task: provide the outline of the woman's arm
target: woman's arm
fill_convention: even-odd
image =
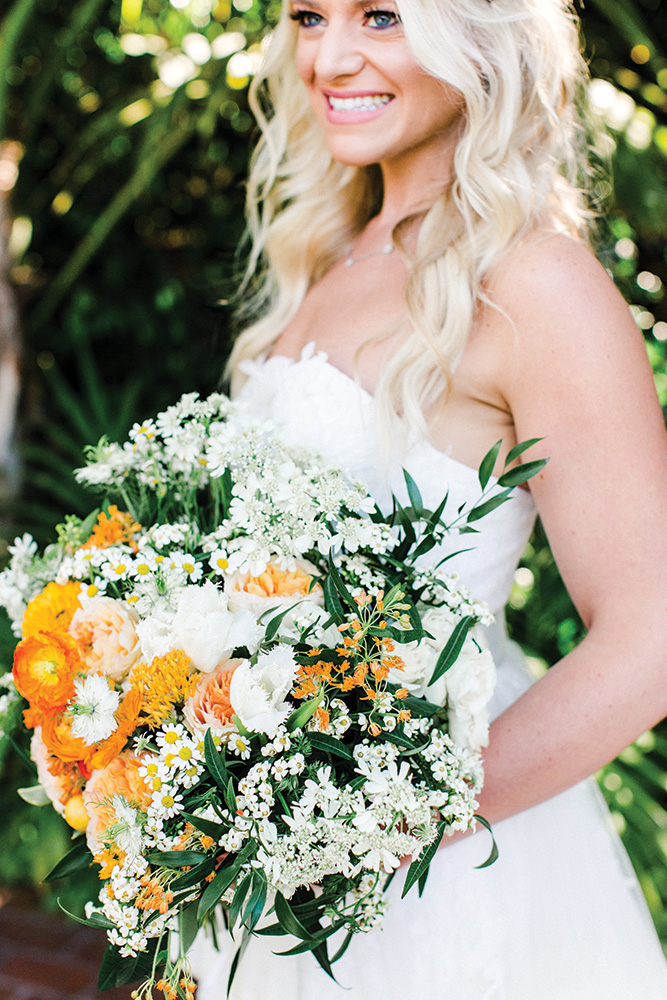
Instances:
[[[578,648],[557,664],[492,725],[480,811],[493,823],[558,793],[605,764],[648,727],[667,714],[667,447],[665,432],[642,339],[613,283],[588,251],[563,237],[533,242],[514,257],[511,267],[494,283],[493,296],[511,322],[489,312],[489,328],[504,324],[501,387],[513,415],[518,441],[542,434],[545,439],[535,450],[551,459],[542,474],[530,482],[561,575],[589,632]]]

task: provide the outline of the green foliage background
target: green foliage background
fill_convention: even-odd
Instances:
[[[278,14],[278,0],[88,0],[5,0],[0,16],[0,198],[10,199],[10,276],[22,315],[22,391],[19,441],[22,475],[19,503],[0,511],[0,553],[14,534],[28,529],[43,543],[65,512],[87,513],[91,502],[70,477],[85,444],[124,436],[133,422],[173,401],[184,390],[210,391],[217,385],[229,342],[229,311],[224,302],[233,295],[242,229],[243,180],[253,128],[246,101],[247,80],[258,57],[261,38]],[[610,175],[596,175],[596,195],[608,208],[599,236],[598,254],[623,291],[645,336],[662,404],[667,407],[667,298],[667,50],[666,0],[592,0],[582,13],[585,47],[595,81],[590,95],[594,113],[610,127],[606,137],[595,138],[595,160],[611,162]],[[667,943],[667,727],[645,735],[600,775],[600,782],[637,869],[659,931]],[[509,610],[510,626],[540,670],[572,648],[582,630],[539,527],[517,575]],[[18,756],[5,753],[0,805],[6,820],[0,831],[0,883],[38,882],[66,849],[69,834],[53,811],[29,808],[16,797],[15,787],[30,781]],[[12,642],[5,622],[0,621],[0,670],[11,663]],[[72,907],[87,888],[80,886],[64,899]]]

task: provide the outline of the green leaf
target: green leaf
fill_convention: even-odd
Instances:
[[[421,513],[423,510],[423,502],[421,494],[414,479],[407,470],[403,467],[403,474],[406,484],[409,498],[412,506],[416,513]]]
[[[227,997],[229,998],[230,991],[237,971],[240,960],[244,953],[251,938],[250,934],[244,932],[241,943],[235,954],[234,958],[231,964],[227,985]]]
[[[181,812],[179,816],[189,822],[203,833],[208,836],[212,837],[217,843],[224,828],[223,824],[202,818],[187,812]]]
[[[311,931],[306,928],[298,919],[294,913],[290,905],[281,893],[277,891],[275,899],[275,910],[278,921],[287,933],[291,934],[304,940],[311,940],[312,936]]]
[[[74,921],[85,926],[107,929],[114,929],[115,925],[100,913],[94,913],[88,918],[77,916],[63,906],[59,898],[57,898],[57,904],[61,911]]]
[[[315,748],[339,756],[348,760],[353,760],[352,753],[344,743],[338,739],[323,733],[309,732],[308,737],[309,742]]]
[[[402,899],[414,884],[420,880],[424,872],[427,872],[430,864],[438,848],[444,834],[447,824],[442,820],[438,825],[435,839],[429,846],[420,856],[420,857],[411,863],[406,876],[405,882],[401,896]]]
[[[506,502],[509,498],[511,494],[511,489],[506,489],[500,494],[495,496],[473,508],[468,514],[466,518],[467,523],[479,520]]]
[[[75,843],[71,849],[51,870],[43,880],[45,882],[51,882],[68,876],[87,867],[91,864],[91,856],[85,838],[81,837]]]
[[[252,889],[243,914],[243,922],[249,931],[253,931],[262,915],[266,902],[268,890],[268,884],[266,876],[263,871],[254,868],[252,878]]]
[[[508,453],[504,463],[506,468],[524,452],[537,443],[545,439],[540,437],[541,438],[533,438],[516,444]]]
[[[252,881],[252,872],[248,872],[242,879],[236,888],[232,902],[229,911],[228,919],[229,923],[229,929],[233,930],[240,913],[242,907],[250,888]]]
[[[481,487],[483,491],[487,485],[495,467],[502,444],[502,439],[499,439],[486,454],[482,460],[479,467],[478,476]]]
[[[488,859],[475,868],[482,869],[491,865],[497,860],[499,853],[495,839],[493,836],[492,829],[490,823],[480,815],[475,815],[475,819],[488,830],[492,838],[492,847]]]
[[[317,931],[309,941],[304,941],[283,952],[273,952],[278,956],[291,956],[301,954],[310,951],[312,951],[344,926],[345,922],[341,920],[326,928],[322,928],[319,933]]]
[[[421,875],[418,880],[418,894],[421,899],[428,877],[429,871],[430,869],[426,869]]]
[[[182,850],[184,851],[152,851],[148,853],[147,858],[148,862],[152,865],[158,867],[176,870],[182,868],[196,865],[203,861],[207,860],[207,855],[201,852]]]
[[[98,990],[103,991],[117,986],[117,975],[121,966],[122,960],[116,948],[109,943],[105,950],[100,967],[98,979]]]
[[[328,575],[323,578],[322,585],[326,609],[332,617],[337,625],[344,622],[345,618],[343,606],[340,600],[338,593],[330,575]]]
[[[326,942],[323,943],[312,949],[312,953],[320,966],[334,982],[337,982],[331,968],[331,964],[328,953]]]
[[[225,792],[228,779],[228,773],[223,761],[221,758],[221,754],[214,742],[210,729],[205,732],[204,742],[205,758],[207,767],[217,785]]]
[[[296,601],[294,604],[282,610],[269,621],[265,629],[264,641],[270,642],[278,632],[279,627],[286,615],[301,603],[300,601]]]
[[[430,702],[426,699],[410,695],[401,701],[403,707],[410,710],[413,716],[422,717],[429,717],[434,715],[442,709],[442,706]],[[388,738],[389,734],[385,733],[382,738]]]
[[[436,665],[429,681],[429,686],[433,684],[454,664],[462,649],[468,632],[475,622],[475,616],[467,616],[458,622],[438,658]]]
[[[329,572],[327,578],[331,579],[344,604],[353,609],[356,608],[356,604],[351,594],[345,585],[335,564],[331,552],[329,552],[328,563]]]
[[[293,732],[298,728],[302,728],[312,717],[323,700],[325,693],[325,688],[323,686],[315,697],[305,702],[288,717],[286,721],[286,727],[289,732]]]
[[[536,475],[546,466],[548,459],[539,459],[518,466],[503,474],[498,480],[498,485],[504,487],[515,487],[525,482]]]
[[[226,789],[224,791],[224,797],[228,808],[232,814],[235,814],[237,810],[237,803],[234,788],[233,778],[230,775]]]
[[[173,891],[189,888],[199,883],[215,869],[216,859],[211,857],[206,860],[196,865],[170,883],[170,889]]]
[[[235,862],[220,870],[213,881],[208,884],[199,901],[197,916],[200,924],[204,917],[218,902],[222,896],[232,883],[238,873],[239,867]]]
[[[186,953],[192,945],[199,930],[199,923],[197,917],[197,911],[198,901],[196,900],[183,909],[179,911],[179,941],[182,954]]]

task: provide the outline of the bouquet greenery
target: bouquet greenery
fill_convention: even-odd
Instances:
[[[125,445],[102,443],[91,451],[79,479],[106,494],[104,506],[84,521],[70,516],[58,529],[58,541],[40,555],[29,536],[15,542],[9,567],[0,577],[0,596],[19,637],[13,672],[16,689],[28,703],[24,715],[39,783],[22,793],[35,804],[51,803],[75,830],[74,846],[49,877],[60,878],[96,862],[102,883],[99,900],[88,903],[84,921],[107,930],[109,943],[100,975],[100,988],[143,980],[133,997],[148,997],[155,986],[167,997],[192,998],[195,988],[186,951],[220,903],[229,929],[241,928],[241,949],[253,934],[291,936],[285,956],[309,951],[329,974],[355,933],[379,926],[386,903],[384,891],[405,856],[412,856],[403,891],[423,886],[442,835],[473,826],[482,778],[481,751],[486,742],[494,666],[482,633],[492,616],[437,561],[446,534],[472,532],[476,521],[509,498],[511,488],[539,470],[542,461],[511,467],[530,441],[510,451],[503,477],[492,479],[497,445],[480,466],[481,499],[443,523],[447,497],[435,511],[425,509],[416,483],[405,473],[409,503],[382,515],[365,489],[311,452],[283,446],[267,427],[253,426],[223,395],[187,396],[152,420],[134,427]],[[338,932],[343,939],[332,956],[328,940]]]

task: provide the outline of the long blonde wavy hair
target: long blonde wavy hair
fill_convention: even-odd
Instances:
[[[375,394],[382,423],[399,413],[414,432],[426,433],[424,410],[447,391],[451,367],[465,347],[478,303],[488,301],[483,280],[515,241],[545,220],[553,228],[583,239],[590,219],[582,186],[586,156],[585,134],[576,107],[587,75],[578,39],[578,22],[564,0],[397,0],[398,10],[415,60],[425,71],[461,92],[465,102],[463,125],[455,153],[453,183],[423,216],[413,254],[408,254],[396,228],[396,241],[409,266],[404,298],[412,333],[385,364]],[[239,319],[247,325],[235,344],[228,366],[234,391],[243,382],[238,363],[266,352],[298,310],[309,288],[344,254],[381,205],[382,183],[378,166],[352,167],[332,159],[295,66],[296,25],[290,20],[287,0],[251,92],[251,104],[262,133],[251,161],[247,192],[247,214],[251,251]]]

